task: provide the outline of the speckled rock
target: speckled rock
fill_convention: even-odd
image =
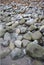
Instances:
[[[42,35],[39,31],[35,31],[35,32],[31,34],[33,40],[36,40],[41,38],[42,36]]]
[[[31,34],[29,33],[25,33],[27,34],[24,34],[23,38],[29,40],[31,40]]]
[[[15,43],[16,47],[17,47],[21,48],[22,44],[22,41],[18,40],[16,40]]]
[[[7,48],[4,50],[0,50],[0,59],[2,59],[6,57],[10,52],[11,51]]]
[[[28,44],[27,48],[26,49],[28,55],[36,59],[43,60],[44,60],[44,56],[43,58],[44,54],[44,48],[37,44],[30,44],[32,43]]]
[[[25,22],[25,19],[23,17],[19,23],[22,24],[26,23]]]
[[[10,33],[6,32],[4,36],[4,40],[8,40],[6,41],[11,40],[11,38]]]

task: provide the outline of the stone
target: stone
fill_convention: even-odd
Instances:
[[[44,54],[44,48],[37,44],[30,44],[32,43],[28,44],[27,48],[26,49],[27,55],[28,55],[36,59],[40,60],[44,60],[44,56],[43,58]]]
[[[32,25],[27,29],[30,31],[36,30],[37,28],[37,26],[33,25]]]
[[[19,23],[22,24],[26,23],[25,22],[25,19],[23,18],[22,18]]]
[[[27,30],[27,28],[25,27],[21,27],[20,30],[21,33],[25,33]]]
[[[31,25],[37,22],[37,19],[29,19],[31,20],[27,20],[26,24],[29,25]]]
[[[39,31],[35,31],[35,32],[31,34],[33,40],[36,40],[41,38],[42,36],[42,35]]]
[[[40,27],[40,31],[43,33],[44,33],[44,25]]]
[[[9,41],[3,41],[2,46],[7,47],[9,46]]]
[[[21,36],[20,34],[17,38],[17,40],[22,40],[23,38],[22,34]]]
[[[10,55],[13,60],[20,58],[24,56],[22,51],[20,50],[22,49],[16,48],[14,49],[13,50]]]
[[[8,41],[12,39],[11,38],[10,33],[6,32],[4,36],[4,40]]]
[[[23,39],[22,42],[23,47],[26,47],[29,43],[30,41]]]
[[[18,40],[15,41],[15,46],[19,48],[21,48],[22,44],[22,41]]]
[[[20,29],[18,27],[16,30],[17,35],[18,34],[20,34]]]
[[[0,24],[0,37],[4,35],[5,31],[3,26],[4,25]]]
[[[8,55],[10,54],[8,53],[12,52],[7,48],[3,50],[1,48],[0,53],[0,59],[2,59],[6,57]]]
[[[31,33],[25,33],[23,36],[24,39],[31,40]]]
[[[18,21],[14,21],[16,22],[12,24],[12,29],[18,26],[19,24],[19,22]]]
[[[11,41],[10,40],[9,49],[12,50],[16,47],[15,46],[14,43]]]
[[[0,38],[0,44],[2,44],[4,40],[2,39],[4,38]]]
[[[16,40],[18,36],[18,34],[14,32],[13,32],[11,36],[13,40],[14,38]]]
[[[40,61],[34,60],[32,63],[32,65],[42,65],[44,64]]]

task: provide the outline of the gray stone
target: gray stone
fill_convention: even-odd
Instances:
[[[18,48],[21,48],[22,44],[22,41],[18,40],[17,41],[16,39],[15,44]]]
[[[40,60],[44,60],[44,56],[43,58],[44,54],[44,48],[37,44],[30,44],[32,43],[28,44],[27,48],[26,49],[28,55],[36,59]]]
[[[17,40],[22,40],[23,38],[22,34],[21,36],[20,34],[17,38]]]
[[[27,29],[26,27],[21,27],[20,29],[21,33],[25,33]]]
[[[4,40],[9,41],[7,40],[11,40],[11,38],[10,33],[6,32],[4,36]]]
[[[28,33],[24,34],[23,38],[29,40],[31,40],[31,33]]]
[[[42,36],[42,34],[38,31],[35,32],[31,34],[33,40],[36,40],[41,38]]]
[[[17,59],[23,57],[23,53],[21,49],[17,48],[13,49],[13,50],[10,55],[12,59]]]
[[[3,41],[2,46],[7,47],[8,47],[10,42],[8,41]]]
[[[43,24],[40,28],[40,30],[43,34],[44,32],[44,26]]]
[[[5,31],[3,25],[1,23],[0,28],[0,37],[4,35]]]
[[[33,25],[32,25],[27,29],[30,31],[36,30],[37,28],[37,26]]]
[[[25,22],[25,19],[23,17],[19,23],[22,24],[26,23]]]
[[[29,19],[31,20],[27,20],[26,24],[29,25],[31,25],[37,22],[37,19]]]
[[[32,65],[42,65],[44,64],[40,61],[34,60],[32,63]]]
[[[0,59],[2,59],[6,57],[10,52],[11,51],[7,48],[3,50],[1,48],[0,53]]]
[[[29,43],[30,41],[23,39],[22,41],[23,47],[26,47]]]

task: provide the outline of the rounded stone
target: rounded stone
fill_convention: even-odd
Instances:
[[[9,46],[9,41],[3,41],[2,46],[7,47]]]
[[[27,34],[24,34],[23,38],[29,40],[31,40],[31,34],[29,33],[25,33]]]
[[[26,23],[25,22],[25,19],[23,17],[19,23],[22,24]]]
[[[25,33],[27,30],[27,28],[25,27],[21,27],[20,30],[21,33]]]
[[[16,40],[15,43],[16,46],[20,48],[21,48],[22,44],[22,41],[18,40]]]
[[[17,35],[18,34],[20,33],[20,29],[18,27],[16,30]]]
[[[22,41],[23,47],[26,47],[29,43],[30,41],[23,39]]]
[[[42,36],[42,34],[38,31],[35,32],[31,34],[33,40],[36,40],[41,38]]]
[[[4,40],[8,40],[6,41],[11,40],[11,38],[10,33],[6,32],[4,36]]]
[[[5,31],[3,25],[0,25],[0,37],[4,35]]]
[[[13,49],[10,55],[13,60],[16,59],[21,58],[23,56],[22,53],[21,49],[17,48]]]

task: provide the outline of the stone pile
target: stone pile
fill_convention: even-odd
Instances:
[[[2,59],[6,57],[7,57],[8,54],[11,58],[12,59],[18,59],[23,57],[27,55],[32,58],[37,59],[37,60],[36,60],[32,62],[32,65],[40,65],[44,65],[44,64],[41,63],[43,62],[40,62],[40,60],[42,60],[44,61],[44,17],[43,12],[44,14],[42,7],[40,8],[36,6],[35,7],[33,6],[26,6],[22,4],[18,4],[14,3],[15,4],[10,4],[4,5],[5,4],[0,4],[0,59]],[[12,6],[14,5],[15,7]],[[39,61],[36,61],[38,60],[39,60]]]

